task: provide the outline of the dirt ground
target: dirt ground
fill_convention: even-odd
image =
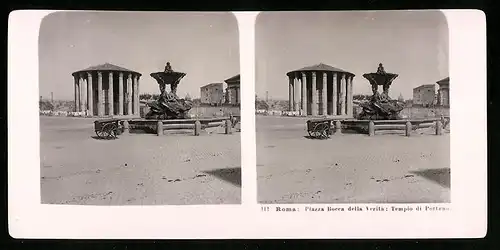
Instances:
[[[161,137],[151,134],[133,134],[120,136],[115,140],[99,140],[95,138],[93,123],[94,119],[62,117],[50,117],[40,116],[41,152],[41,200],[43,204],[122,205],[152,205],[237,204],[241,203],[241,165],[240,132],[229,135],[222,134],[223,129],[213,129],[213,134],[204,133],[197,137],[190,134],[169,134]]]
[[[404,130],[396,134],[377,134],[372,137],[356,134],[333,135],[329,140],[315,140],[306,138],[306,119],[293,117],[256,116],[258,195],[258,203],[431,203],[450,202],[450,135],[447,129],[441,137],[433,134],[433,129],[424,129],[416,131],[411,137],[404,136]]]

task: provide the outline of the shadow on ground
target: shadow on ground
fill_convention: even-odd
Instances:
[[[312,140],[326,140],[331,138],[325,138],[315,137],[307,135],[305,136],[304,137],[304,138]]]
[[[418,171],[411,171],[411,173],[418,175],[427,179],[435,182],[446,188],[450,188],[450,172],[451,172],[449,168],[443,168],[441,169],[429,169]]]
[[[103,138],[96,136],[92,136],[90,137],[96,140],[113,140],[118,139],[118,137],[114,138],[116,137],[107,137]]]
[[[204,171],[204,173],[209,174],[215,177],[230,183],[235,186],[240,187],[241,187],[241,168],[239,167],[237,168],[229,168],[217,169],[208,171]]]

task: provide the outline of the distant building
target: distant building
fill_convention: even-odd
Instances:
[[[225,80],[227,84],[225,99],[226,104],[227,103],[234,104],[240,104],[241,100],[240,99],[240,76],[239,74],[237,75]]]
[[[403,96],[401,92],[398,98],[398,100],[404,102],[405,101]]]
[[[422,85],[413,89],[413,105],[418,105],[427,106],[435,104],[435,98],[436,94],[435,85],[433,84],[425,84],[427,85]]]
[[[438,105],[449,107],[450,104],[449,99],[449,82],[450,78],[448,77],[445,78],[439,81],[437,81],[437,83],[439,86],[438,94],[437,97],[437,101]]]
[[[221,104],[223,101],[224,96],[223,83],[211,83],[200,88],[201,96],[200,94],[201,103],[204,104]]]

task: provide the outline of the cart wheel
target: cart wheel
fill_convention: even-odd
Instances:
[[[320,136],[320,131],[319,131],[315,128],[319,127],[317,125],[312,129],[314,130],[309,131],[310,136],[314,138],[319,138]]]
[[[330,130],[328,124],[324,123],[319,123],[321,124],[316,125],[314,130],[318,133],[318,135],[317,137],[321,139],[326,139],[330,137]]]
[[[98,138],[103,139],[108,137],[108,135],[107,131],[104,130],[104,127],[103,127],[99,130],[95,131],[95,132],[98,137]]]
[[[110,124],[106,124],[103,128],[103,131],[106,131],[106,135],[108,136],[104,137],[108,139],[113,139],[117,137],[117,125],[112,123],[108,123]]]

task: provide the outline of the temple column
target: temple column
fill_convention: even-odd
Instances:
[[[93,98],[93,88],[92,84],[93,84],[92,78],[92,74],[89,72],[87,73],[88,89],[88,109],[91,117],[92,116],[94,115],[93,110],[94,99]]]
[[[134,78],[134,111],[134,115],[139,115],[139,81],[139,76],[136,75]]]
[[[114,114],[114,105],[113,80],[113,73],[111,72],[109,72],[108,89],[108,99],[109,115],[113,116]]]
[[[304,99],[303,92],[304,92],[302,80],[300,77],[299,73],[296,73],[295,75],[296,81],[298,85],[298,107],[299,115],[303,115],[304,111],[303,105],[304,103]]]
[[[294,103],[293,96],[293,78],[291,77],[289,77],[289,84],[288,82],[289,90],[289,111],[293,111],[293,101]]]
[[[74,78],[74,112],[78,112],[78,79],[75,75]]]
[[[118,104],[118,115],[122,116],[123,114],[124,105],[123,100],[124,102],[123,82],[123,74],[121,71],[119,74],[119,81],[118,85],[119,89],[118,98],[119,99]]]
[[[312,83],[311,81],[312,87],[312,93],[311,111],[311,115],[316,116],[318,115],[318,99],[316,87],[317,83],[316,78],[316,72],[312,72]]]
[[[127,115],[131,115],[132,113],[132,74],[130,73],[128,74],[127,83]]]
[[[340,94],[340,115],[346,115],[346,105],[345,107],[346,101],[346,75],[344,74],[342,74],[341,80],[340,85],[341,83]]]
[[[87,114],[88,106],[88,95],[87,91],[88,91],[87,79],[85,79],[83,73],[81,77],[82,78],[83,86],[83,107],[84,107],[82,111],[86,113],[84,114]]]
[[[100,117],[104,116],[104,110],[103,95],[102,76],[102,72],[97,72],[98,77],[97,91],[98,92],[97,97],[98,116]]]
[[[353,78],[351,75],[349,78],[348,76],[347,89],[347,114],[349,117],[353,116],[353,93],[352,88],[353,90],[353,86],[352,82]]]
[[[85,111],[84,100],[84,84],[83,79],[79,74],[79,104],[80,108],[79,112],[81,112]]]
[[[333,74],[332,87],[332,115],[336,116],[337,114],[338,101],[337,94],[337,73],[334,72]]]
[[[323,73],[322,86],[322,98],[321,102],[322,106],[322,115],[327,115],[327,73],[325,72]]]
[[[308,110],[307,106],[308,102],[307,95],[307,82],[305,73],[301,73],[302,81],[301,80],[302,94],[302,105],[303,115],[306,116],[308,115]]]
[[[293,80],[294,82],[294,111],[300,111],[300,107],[299,109],[300,103],[300,85],[296,77],[294,76]]]

